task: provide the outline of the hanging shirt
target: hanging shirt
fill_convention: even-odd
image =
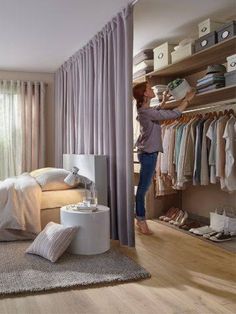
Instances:
[[[179,123],[180,122],[176,121],[170,127],[169,143],[168,158],[168,175],[172,178],[174,178],[175,174],[174,154],[175,148],[175,138],[176,128]]]
[[[211,119],[207,119],[204,124],[203,129],[202,140],[201,159],[201,164],[200,183],[202,185],[207,185],[209,184],[210,176],[210,171],[208,161],[210,145],[210,141],[208,137],[206,136],[209,126],[210,125],[212,121]]]
[[[236,191],[236,138],[236,119],[232,114],[230,118],[228,121],[227,121],[224,132],[223,136],[226,141],[225,148],[225,184],[227,188],[228,191],[231,192]]]
[[[182,124],[178,127],[177,126],[175,141],[175,160],[176,170],[178,167],[179,156],[180,150],[181,142],[183,131],[185,125],[184,123]]]
[[[178,109],[168,110],[157,109],[156,107],[150,107],[146,108],[142,108],[138,109],[138,116],[137,118],[140,124],[140,134],[136,143],[136,147],[137,147],[139,151],[144,152],[151,153],[159,151],[159,152],[163,152],[162,142],[161,137],[161,127],[159,122],[164,120],[173,119],[180,117],[182,113]]]
[[[184,162],[184,175],[187,176],[192,177],[193,175],[194,165],[195,147],[196,126],[198,123],[199,119],[197,118],[195,118],[192,122],[190,126],[189,133],[187,136],[186,144],[186,148],[187,148],[185,157]]]
[[[229,117],[227,116],[221,116],[216,123],[216,176],[220,178],[224,178],[225,176],[225,140],[223,137],[224,132],[226,124],[229,119]]]
[[[177,173],[176,188],[179,189],[183,189],[185,184],[188,180],[188,179],[184,174],[184,163],[186,158],[187,150],[187,142],[190,131],[190,128],[193,121],[193,119],[192,119],[184,126],[183,130],[181,142],[180,149],[178,164]]]
[[[210,167],[210,183],[215,184],[216,182],[216,166],[215,162],[216,146],[216,129],[215,125],[217,121],[215,117],[214,119],[209,126],[206,136],[210,139],[210,147],[208,163]]]
[[[201,119],[203,120],[199,120],[198,124],[196,126],[196,132],[195,151],[194,165],[193,178],[193,185],[197,185],[200,184],[201,170],[201,156],[202,142],[202,138],[203,128],[205,120]]]

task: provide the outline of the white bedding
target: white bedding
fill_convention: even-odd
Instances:
[[[9,229],[20,230],[35,234],[39,233],[41,229],[40,214],[41,197],[42,193],[41,189],[36,180],[27,173],[25,173],[19,176],[10,178],[0,182],[0,232],[4,230]]]

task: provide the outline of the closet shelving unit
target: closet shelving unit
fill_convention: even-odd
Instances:
[[[191,86],[195,86],[198,79],[204,76],[208,65],[217,64],[226,64],[226,59],[227,57],[236,53],[236,36],[232,37],[209,48],[196,53],[191,56],[180,61],[169,65],[158,70],[149,73],[133,81],[134,84],[140,82],[149,81],[152,86],[159,84],[167,84],[174,79],[179,78],[186,78],[191,85]],[[204,105],[213,104],[210,106],[217,104],[232,103],[236,103],[236,85],[225,87],[199,94],[196,95],[191,104],[192,107],[201,109]],[[165,212],[173,203],[180,208],[182,208],[182,194],[180,190],[175,194],[161,197],[160,200],[154,199],[154,184],[152,184],[146,198],[146,204],[152,214],[147,218],[154,218],[151,216],[156,216],[155,207]],[[167,108],[173,108],[179,105],[177,101],[171,101],[167,103]],[[135,175],[135,181],[139,178],[137,172]],[[200,222],[203,217],[199,217]],[[176,229],[180,230],[177,226]],[[136,169],[137,165],[135,165]]]
[[[236,35],[234,37],[219,43],[209,48],[196,53],[191,56],[180,61],[169,65],[163,68],[156,71],[151,72],[145,75],[134,80],[134,83],[145,81],[147,80],[151,82],[152,85],[158,84],[166,84],[170,81],[178,77],[186,77],[189,82],[195,87],[197,79],[203,75],[202,71],[206,70],[207,66],[213,64],[217,64],[226,63],[226,57],[236,53]],[[208,104],[209,103],[223,101],[231,99],[236,98],[236,85],[227,87],[221,88],[211,91],[206,92],[201,94],[197,94],[193,102],[192,101],[192,106]],[[168,107],[171,108],[176,107],[179,103],[175,101],[168,102]]]

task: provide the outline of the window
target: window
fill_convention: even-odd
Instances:
[[[22,171],[22,140],[21,113],[20,96],[19,89],[17,83],[2,81],[0,84],[0,181],[10,176],[14,176],[20,174]]]

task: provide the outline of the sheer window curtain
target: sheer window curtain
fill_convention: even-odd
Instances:
[[[96,154],[108,156],[109,205],[111,209],[111,234],[113,239],[119,239],[122,245],[134,246],[133,207],[133,161],[132,150],[133,144],[132,109],[132,70],[133,36],[133,9],[131,4],[115,17],[83,48],[74,55],[55,73],[55,99],[56,109],[55,113],[56,133],[56,165],[62,167],[62,153],[77,154]]]
[[[44,123],[45,89],[45,84],[42,82],[31,82],[13,81],[1,80],[0,83],[0,181],[8,177],[18,175],[26,171],[30,171],[44,166],[45,162]]]

